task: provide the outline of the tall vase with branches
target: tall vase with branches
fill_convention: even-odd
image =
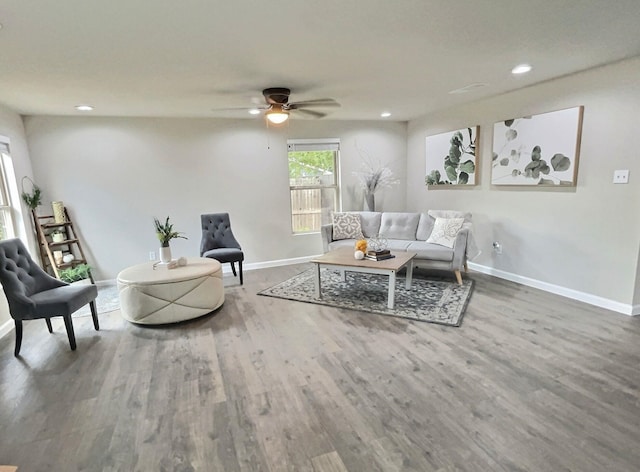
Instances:
[[[375,211],[375,193],[379,190],[385,188],[389,188],[399,183],[398,179],[394,179],[392,170],[388,167],[372,160],[371,158],[365,155],[363,158],[362,171],[353,172],[358,178],[361,187],[364,193],[364,205],[363,209],[366,211]]]

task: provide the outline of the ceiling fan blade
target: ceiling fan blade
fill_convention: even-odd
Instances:
[[[327,107],[340,107],[341,105],[333,99],[329,98],[323,98],[325,99],[320,99],[301,101],[297,101],[289,104],[297,108],[318,106]]]
[[[212,108],[211,110],[215,112],[216,111],[235,111],[250,110],[255,109],[262,110],[266,110],[270,107],[263,105],[259,106],[241,107],[216,108]]]
[[[326,116],[326,114],[324,113],[319,112],[311,110],[305,109],[291,108],[291,110],[296,112],[297,113],[302,114],[316,118],[321,118]]]

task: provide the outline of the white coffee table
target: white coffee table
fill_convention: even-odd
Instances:
[[[366,259],[359,260],[355,259],[354,255],[355,249],[350,247],[342,247],[328,252],[310,261],[316,265],[315,278],[315,294],[316,298],[321,298],[321,281],[320,270],[322,266],[329,266],[340,270],[344,281],[346,276],[346,271],[352,272],[387,275],[389,277],[388,298],[388,308],[393,310],[395,302],[395,293],[396,273],[401,269],[406,267],[406,280],[405,285],[407,289],[411,289],[413,266],[413,260],[416,255],[414,252],[390,252],[396,257],[380,261],[374,261]]]
[[[211,312],[224,303],[224,292],[221,263],[216,260],[207,258],[187,258],[187,265],[169,269],[151,262],[136,265],[125,269],[118,274],[117,281],[122,316],[133,323],[146,324],[160,324],[173,323],[195,318]]]

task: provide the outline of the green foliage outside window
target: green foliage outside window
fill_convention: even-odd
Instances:
[[[292,182],[297,180],[304,179],[315,178],[327,175],[333,176],[335,172],[335,151],[294,151],[288,153],[289,161],[289,176]]]
[[[289,170],[292,216],[292,229],[294,233],[303,233],[319,231],[321,224],[326,223],[335,207],[337,187],[336,165],[337,157],[337,152],[333,150],[324,150],[320,151],[288,151]]]

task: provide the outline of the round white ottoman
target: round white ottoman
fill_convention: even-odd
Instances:
[[[158,324],[173,323],[195,318],[211,312],[222,305],[224,301],[224,293],[221,264],[216,260],[205,258],[187,258],[187,266],[181,266],[171,269],[158,265],[154,268],[154,262],[145,263],[126,268],[118,274],[117,283],[122,316],[133,323],[144,324]]]

